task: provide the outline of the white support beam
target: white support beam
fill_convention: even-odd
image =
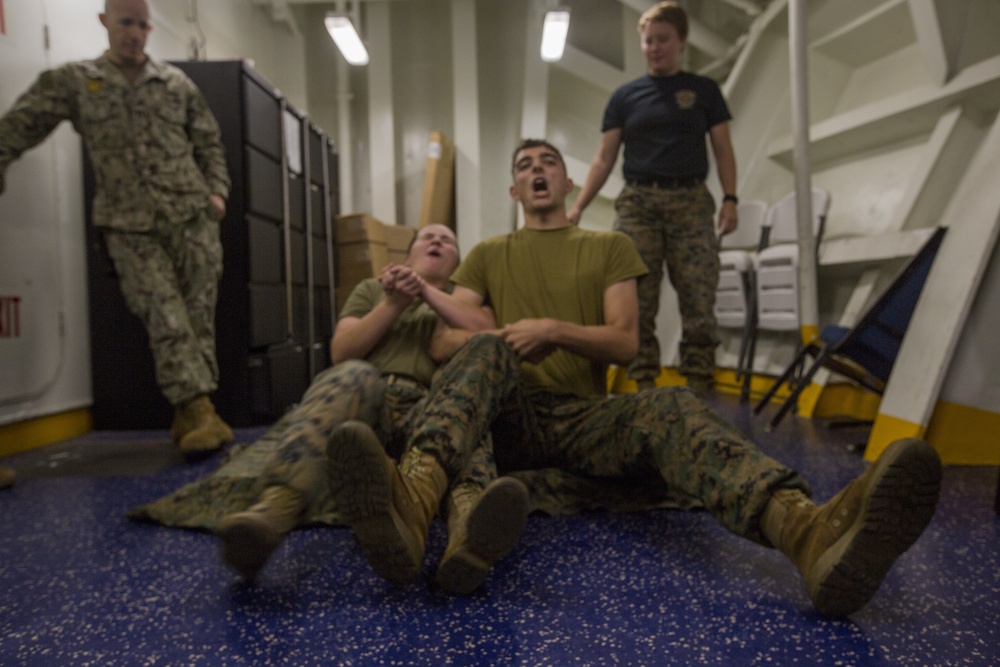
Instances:
[[[370,172],[371,196],[371,214],[386,224],[396,224],[397,216],[396,194],[395,137],[392,88],[391,37],[389,9],[386,3],[366,3],[367,44],[371,60],[368,65]]]
[[[887,229],[891,231],[936,226],[947,202],[959,183],[968,163],[968,155],[974,151],[981,132],[970,119],[970,113],[959,105],[947,110],[938,118],[933,131],[923,150],[924,156],[915,162],[911,177]]]
[[[453,99],[454,119],[456,209],[456,233],[462,246],[469,249],[482,240],[480,125],[476,15],[476,0],[453,0],[451,9],[452,29],[452,60],[454,87]]]
[[[1000,172],[1000,117],[998,117],[981,143],[942,218],[949,230],[937,255],[890,376],[869,441],[865,456],[872,461],[896,438],[924,436],[955,351],[1000,232],[1000,188],[996,188],[996,174]]]
[[[545,0],[530,0],[527,13],[525,67],[522,103],[521,137],[545,137],[547,130],[547,105],[549,78],[549,65],[541,60],[540,51],[543,17],[548,4]]]
[[[336,97],[337,105],[337,137],[339,196],[342,213],[356,212],[354,186],[354,152],[351,105],[353,97],[350,90],[350,67],[342,56],[338,58],[336,73],[337,91]]]
[[[909,0],[910,13],[923,59],[925,70],[935,84],[942,85],[947,82],[951,72],[951,68],[948,60],[940,23],[938,17],[934,0]]]
[[[723,2],[744,12],[747,16],[754,17],[758,16],[762,11],[759,5],[751,0],[722,0]]]
[[[568,155],[564,154],[564,161],[566,165],[569,178],[573,180],[575,184],[583,184],[590,169],[590,163],[578,159]],[[617,171],[610,174],[602,187],[598,192],[598,196],[610,200],[614,200],[621,191],[625,183]]]
[[[624,72],[589,54],[567,43],[562,59],[555,65],[581,79],[596,86],[609,93],[630,79]]]
[[[550,3],[545,0],[531,0],[526,13],[527,17],[524,73],[520,138],[544,138],[547,133],[547,118],[549,75],[549,64],[541,60],[540,49],[544,13]],[[517,207],[517,226],[522,227],[524,223],[522,207]]]
[[[714,58],[719,58],[724,56],[728,51],[730,47],[730,41],[724,37],[720,35],[689,15],[689,26],[688,43],[692,46]]]
[[[812,231],[813,217],[810,152],[808,64],[808,42],[805,0],[789,0],[789,59],[790,63],[794,166],[794,178],[796,195],[799,257],[799,300],[800,326],[803,344],[807,344],[819,332],[817,272],[816,258],[812,250],[814,243]]]

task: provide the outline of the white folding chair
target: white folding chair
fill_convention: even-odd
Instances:
[[[756,287],[756,326],[750,338],[747,370],[752,373],[758,331],[794,331],[801,327],[801,316],[799,310],[799,263],[797,209],[797,195],[793,191],[770,207],[762,236],[761,248],[755,259]],[[816,253],[824,231],[826,215],[830,204],[830,192],[815,186],[812,190],[812,229]]]
[[[759,200],[747,200],[738,206],[739,223],[735,231],[720,238],[720,270],[714,309],[717,327],[742,330],[737,367],[737,381],[743,380],[745,389],[741,393],[743,400],[749,397],[749,380],[747,352],[756,314],[753,268],[753,253],[759,248],[768,207],[766,202]]]

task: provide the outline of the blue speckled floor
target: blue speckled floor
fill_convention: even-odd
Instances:
[[[664,511],[638,515],[598,514],[566,518],[531,516],[519,547],[496,567],[484,590],[469,598],[451,598],[426,586],[446,541],[442,523],[433,526],[423,582],[400,592],[371,574],[345,529],[296,530],[253,587],[242,584],[218,562],[216,539],[208,534],[129,523],[124,510],[168,492],[212,469],[217,459],[187,465],[177,460],[161,433],[97,434],[2,460],[22,475],[16,487],[0,492],[0,665],[61,666],[318,665],[651,665],[1000,665],[1000,520],[992,512],[997,468],[947,467],[940,507],[928,531],[898,562],[871,603],[851,620],[828,621],[811,611],[797,574],[781,555],[730,535],[705,514]],[[831,430],[790,418],[777,434],[756,436],[763,449],[804,472],[823,500],[865,467],[861,457],[844,446],[864,439],[863,431]],[[716,401],[719,411],[746,427],[745,409],[726,396]],[[260,431],[243,431],[239,437],[253,440]]]

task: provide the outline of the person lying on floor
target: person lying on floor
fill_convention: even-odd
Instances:
[[[420,294],[452,326],[473,330],[491,330],[495,323],[479,309],[490,303],[500,334],[476,334],[450,358],[415,417],[400,464],[387,458],[377,433],[365,423],[348,421],[332,432],[327,452],[330,492],[377,574],[402,584],[419,577],[428,527],[451,480],[466,472],[492,423],[494,452],[499,470],[555,467],[593,477],[643,480],[658,474],[666,485],[694,498],[731,532],[785,553],[803,575],[810,601],[819,612],[832,616],[851,615],[869,602],[896,559],[919,538],[935,511],[941,479],[940,459],[932,447],[916,439],[898,440],[866,471],[825,504],[814,505],[808,484],[796,471],[772,459],[685,388],[669,387],[607,397],[605,377],[608,363],[626,365],[636,354],[638,339],[636,278],[647,271],[630,239],[618,232],[602,233],[575,228],[566,217],[565,198],[572,188],[561,153],[545,140],[526,140],[513,152],[511,195],[524,209],[525,228],[476,245],[453,276],[454,290],[450,295],[429,285]]]
[[[425,396],[437,366],[471,335],[448,326],[416,295],[429,284],[442,291],[460,261],[455,233],[443,225],[428,225],[417,232],[404,265],[389,265],[377,279],[369,279],[357,285],[343,308],[330,347],[335,365],[318,375],[291,416],[277,447],[265,462],[259,483],[261,490],[257,502],[247,509],[224,516],[218,527],[224,562],[252,582],[287,533],[326,495],[326,445],[332,431],[347,420],[358,420],[379,434],[391,457],[398,454],[416,408]],[[448,501],[450,543],[439,569],[438,582],[447,590],[463,592],[472,584],[466,561],[476,562],[475,548],[498,558],[515,546],[528,512],[527,490],[521,482],[509,478],[497,479],[488,443],[477,449],[473,479],[457,479]],[[367,549],[378,549],[378,544],[366,544]],[[350,461],[338,463],[353,468]]]

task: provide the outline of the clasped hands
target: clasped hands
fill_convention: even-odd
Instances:
[[[523,319],[496,329],[484,331],[502,338],[521,359],[530,363],[539,363],[559,348],[553,342],[558,321],[551,318]],[[413,299],[420,295],[427,282],[409,266],[393,264],[389,264],[379,273],[378,280],[388,302],[404,307],[410,304]]]
[[[426,284],[423,278],[409,266],[390,263],[384,267],[378,276],[378,280],[387,301],[403,306],[409,305],[413,299],[420,295]]]
[[[522,319],[491,332],[503,339],[512,350],[524,361],[537,365],[559,348],[553,341],[559,321],[551,318],[540,319]]]

